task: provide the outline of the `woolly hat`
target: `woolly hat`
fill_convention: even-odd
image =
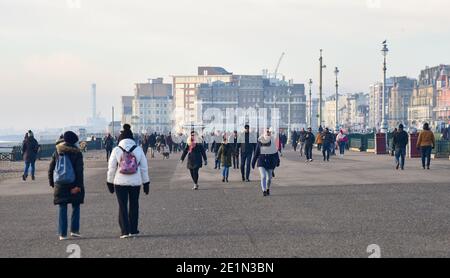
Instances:
[[[77,143],[79,139],[78,137],[74,132],[70,131],[66,131],[63,136],[65,142],[73,145]]]

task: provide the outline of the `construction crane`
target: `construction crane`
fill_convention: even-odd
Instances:
[[[281,62],[285,54],[285,52],[282,52],[282,53],[279,59],[274,72],[274,77],[276,80],[277,76],[278,70]]]

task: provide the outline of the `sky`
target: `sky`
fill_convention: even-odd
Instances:
[[[110,118],[111,106],[120,107],[120,95],[133,95],[133,85],[151,78],[164,77],[166,82],[171,82],[170,76],[180,74],[196,74],[199,65],[222,66],[235,74],[261,74],[263,68],[273,71],[282,52],[286,53],[278,71],[298,83],[304,83],[313,78],[313,95],[318,93],[319,65],[319,49],[323,49],[324,63],[328,66],[324,71],[324,91],[326,95],[334,92],[334,67],[339,66],[340,91],[344,93],[367,92],[369,85],[382,79],[381,42],[387,39],[390,51],[388,57],[388,75],[417,77],[422,68],[450,62],[450,0],[310,0],[121,0],[0,0],[0,94],[1,98],[0,129],[27,130],[31,128],[49,128],[83,124],[90,115],[90,83],[97,83],[97,109],[103,117]]]

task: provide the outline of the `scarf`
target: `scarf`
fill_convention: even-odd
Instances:
[[[260,136],[258,140],[260,143],[260,153],[263,154],[273,154],[277,153],[277,149],[275,145],[275,138],[271,136],[263,135],[261,136]]]

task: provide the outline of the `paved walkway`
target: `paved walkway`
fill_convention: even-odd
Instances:
[[[81,246],[81,257],[369,257],[366,249],[369,244],[379,244],[382,257],[405,257],[450,256],[450,161],[442,159],[432,161],[432,170],[421,170],[419,159],[407,160],[406,171],[395,171],[392,157],[350,152],[342,160],[333,156],[330,162],[322,162],[316,152],[314,162],[306,164],[293,151],[287,151],[281,160],[282,167],[277,169],[271,197],[264,198],[260,192],[258,172],[253,170],[250,183],[242,183],[238,170],[231,170],[230,183],[222,183],[220,172],[213,169],[213,156],[209,154],[209,165],[200,171],[200,191],[191,191],[192,184],[185,164],[180,164],[179,155],[174,155],[168,160],[157,158],[149,161],[152,182],[150,196],[141,195],[140,229],[142,234],[138,239],[118,240],[117,205],[115,197],[107,192],[105,183],[106,161],[86,161],[86,202],[81,211],[82,219],[81,227],[84,239],[62,242],[56,241],[56,208],[52,203],[52,190],[47,184],[45,168],[38,172],[36,181],[6,180],[0,183],[0,257],[67,257],[66,247],[73,242]]]

